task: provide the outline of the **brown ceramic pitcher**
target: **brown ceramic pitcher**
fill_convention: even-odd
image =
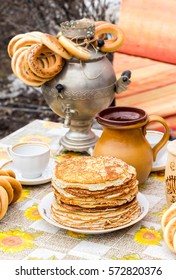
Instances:
[[[137,172],[137,178],[139,181],[139,183],[143,183],[148,177],[151,171],[153,162],[156,158],[156,156],[160,149],[165,145],[168,140],[170,135],[170,131],[168,126],[165,120],[161,117],[156,115],[152,115],[148,116],[146,112],[139,108],[125,106],[127,107],[116,106],[118,107],[110,107],[101,111],[96,116],[98,123],[102,125],[103,131],[101,136],[95,146],[93,154],[97,156],[102,155],[111,155],[116,156],[131,165],[135,167]],[[147,126],[152,122],[159,122],[164,126],[165,130],[164,134],[161,140],[152,148],[148,142],[145,136]]]

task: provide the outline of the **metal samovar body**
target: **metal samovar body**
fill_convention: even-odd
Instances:
[[[66,61],[62,71],[51,80],[42,85],[42,91],[45,99],[51,109],[58,115],[65,119],[64,126],[69,128],[68,132],[60,139],[60,145],[67,150],[80,151],[86,151],[94,147],[98,139],[94,132],[91,129],[92,123],[95,115],[100,111],[108,107],[112,102],[115,96],[115,92],[119,92],[125,89],[126,86],[129,82],[129,78],[124,82],[122,81],[122,77],[117,81],[113,66],[106,56],[106,54],[99,51],[94,48],[90,48],[91,58],[85,61],[74,58]]]
[[[58,115],[65,119],[64,126],[69,127],[69,131],[61,139],[60,144],[67,149],[70,150],[82,151],[94,146],[97,140],[97,137],[91,129],[93,118],[95,114],[110,105],[114,97],[116,82],[116,77],[114,71],[110,62],[104,54],[96,54],[96,58],[84,62],[77,59],[73,59],[69,61],[66,61],[64,68],[56,77],[42,86],[42,91],[45,99],[51,109]]]

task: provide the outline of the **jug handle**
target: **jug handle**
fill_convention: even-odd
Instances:
[[[164,126],[165,130],[165,131],[162,138],[161,139],[152,149],[153,153],[153,159],[155,162],[157,154],[162,147],[166,144],[169,139],[170,135],[170,130],[168,125],[165,120],[161,117],[156,115],[152,115],[148,117],[148,121],[144,127],[143,128],[143,133],[145,137],[146,133],[146,130],[148,125],[153,122],[158,122],[162,124]]]

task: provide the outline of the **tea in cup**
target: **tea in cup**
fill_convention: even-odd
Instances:
[[[50,154],[50,149],[48,145],[44,143],[35,143],[30,142],[26,143],[21,143],[14,145],[8,149],[9,152],[12,158],[14,165],[16,169],[21,175],[24,178],[30,179],[34,179],[40,177],[47,166],[49,162]]]

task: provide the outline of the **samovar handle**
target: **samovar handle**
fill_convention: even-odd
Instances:
[[[130,81],[131,75],[131,71],[129,70],[124,70],[126,71],[122,72],[121,76],[116,82],[116,93],[121,93],[123,91],[127,90],[128,85],[132,82]]]

